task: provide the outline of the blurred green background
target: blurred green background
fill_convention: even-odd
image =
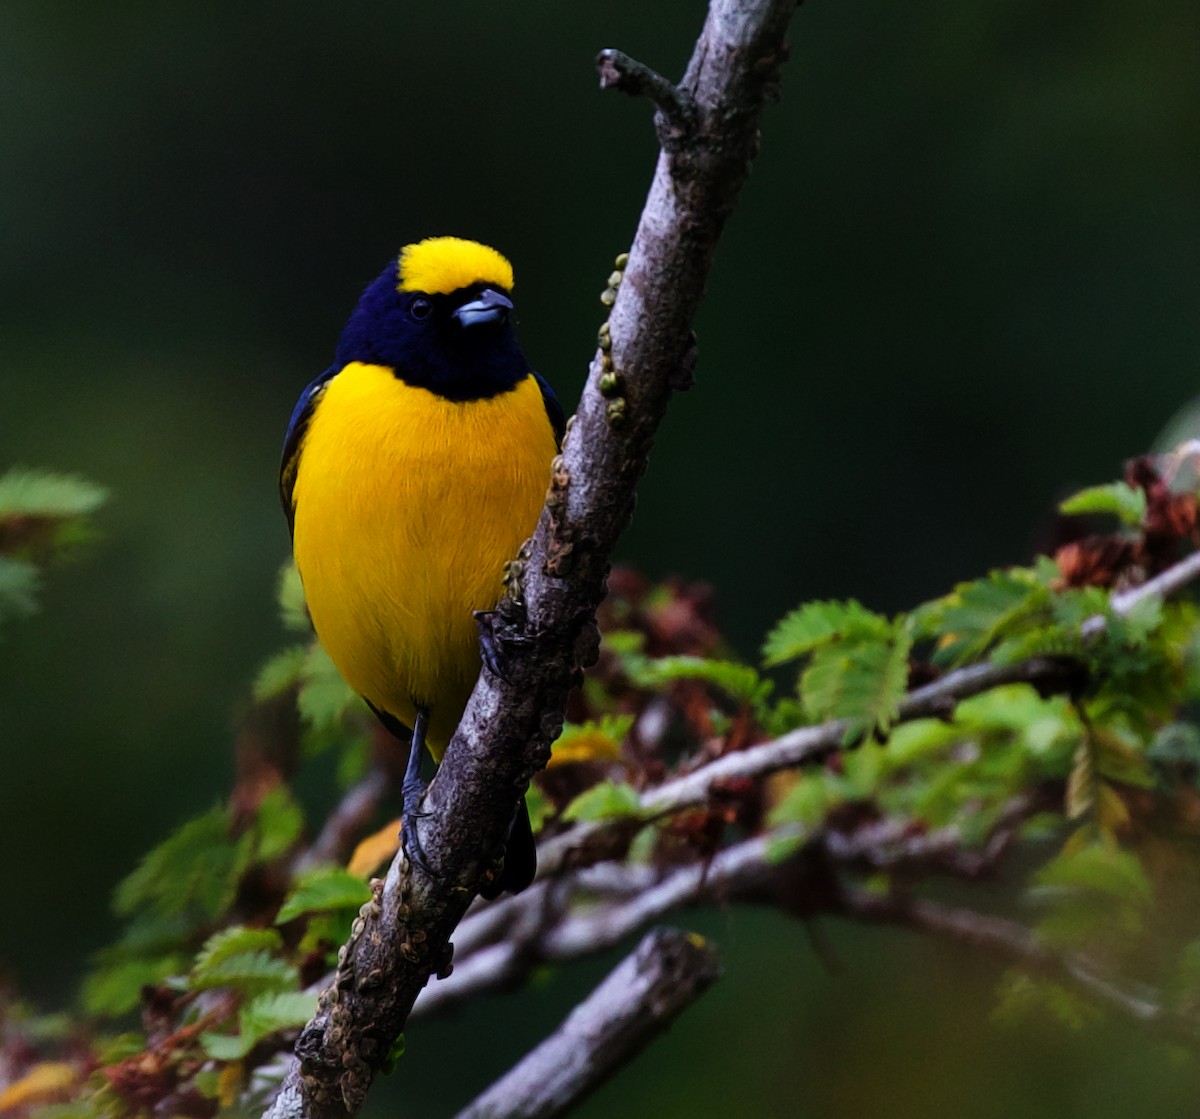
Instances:
[[[298,390],[325,366],[356,295],[403,242],[448,232],[492,242],[515,261],[522,342],[571,408],[604,312],[597,299],[616,253],[629,245],[657,152],[647,106],[598,91],[591,60],[598,47],[618,46],[673,75],[681,72],[705,12],[699,1],[417,5],[301,0],[285,5],[4,0],[0,15],[0,461],[78,472],[113,488],[97,547],[48,579],[43,617],[10,629],[1,645],[0,964],[47,1004],[69,999],[87,955],[112,935],[108,893],[152,841],[229,790],[231,730],[257,664],[281,644],[272,586],[288,545],[274,487],[281,433]],[[782,103],[766,115],[763,151],[723,243],[700,317],[698,386],[675,401],[618,557],[649,572],[711,581],[734,649],[751,658],[767,625],[803,598],[855,595],[876,609],[899,609],[1032,551],[1055,498],[1074,485],[1112,479],[1193,395],[1200,338],[1200,9],[1190,0],[1151,3],[926,0],[920,5],[807,3],[795,21]],[[1195,1071],[1125,1026],[1083,1034],[991,1026],[995,965],[900,933],[825,924],[843,966],[834,974],[819,964],[802,927],[779,916],[741,911],[685,919],[719,938],[726,979],[583,1115],[1104,1116],[1192,1114]],[[376,1098],[373,1114],[447,1114],[514,1060],[613,962],[610,957],[409,1035],[409,1058]]]

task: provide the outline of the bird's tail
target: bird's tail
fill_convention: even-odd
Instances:
[[[515,894],[529,886],[534,879],[537,864],[535,844],[529,815],[523,798],[517,809],[510,829],[502,868],[496,879],[480,891],[481,896],[490,901],[506,890]]]

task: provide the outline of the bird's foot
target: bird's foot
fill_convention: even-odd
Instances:
[[[426,707],[418,707],[414,725],[409,757],[401,789],[402,795],[402,807],[400,844],[409,863],[418,867],[428,877],[436,881],[443,880],[430,866],[425,856],[418,832],[417,821],[431,814],[421,810],[420,806],[429,784],[420,776],[421,761],[424,753],[429,712]]]
[[[480,611],[475,614],[478,627],[481,658],[489,673],[506,683],[512,682],[508,666],[511,650],[531,643],[529,638],[512,634],[501,635],[494,623],[495,613]]]
[[[429,784],[422,780],[412,781],[406,780],[402,787],[402,808],[400,838],[401,847],[409,863],[416,866],[428,877],[441,882],[441,876],[434,871],[427,860],[420,840],[417,823],[420,819],[427,818],[430,814],[419,807]]]

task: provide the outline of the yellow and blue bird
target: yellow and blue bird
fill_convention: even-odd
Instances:
[[[439,761],[469,699],[481,662],[474,612],[494,608],[502,591],[503,570],[535,528],[565,424],[555,393],[522,356],[512,323],[513,270],[507,259],[489,246],[453,237],[435,237],[406,246],[365,290],[342,333],[333,365],[303,391],[288,424],[279,487],[310,615],[319,639],[340,672],[390,731],[413,741],[404,787],[404,840],[410,855],[422,858],[414,826],[423,746]],[[521,804],[510,832],[503,870],[485,895],[521,889],[532,880],[536,862],[528,816]]]

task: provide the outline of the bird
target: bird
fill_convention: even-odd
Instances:
[[[481,653],[474,613],[494,608],[502,594],[504,569],[536,527],[564,431],[564,413],[548,382],[532,370],[517,341],[513,320],[513,268],[499,251],[476,241],[441,235],[406,245],[364,291],[341,333],[333,364],[303,390],[288,423],[279,477],[280,496],[308,609],[317,637],[342,675],[389,731],[412,742],[403,787],[402,841],[410,858],[425,866],[415,823],[425,786],[419,770],[425,748],[439,762],[460,719],[480,669]],[[524,801],[516,809],[500,871],[479,889],[486,898],[521,890],[533,880],[537,858]]]

